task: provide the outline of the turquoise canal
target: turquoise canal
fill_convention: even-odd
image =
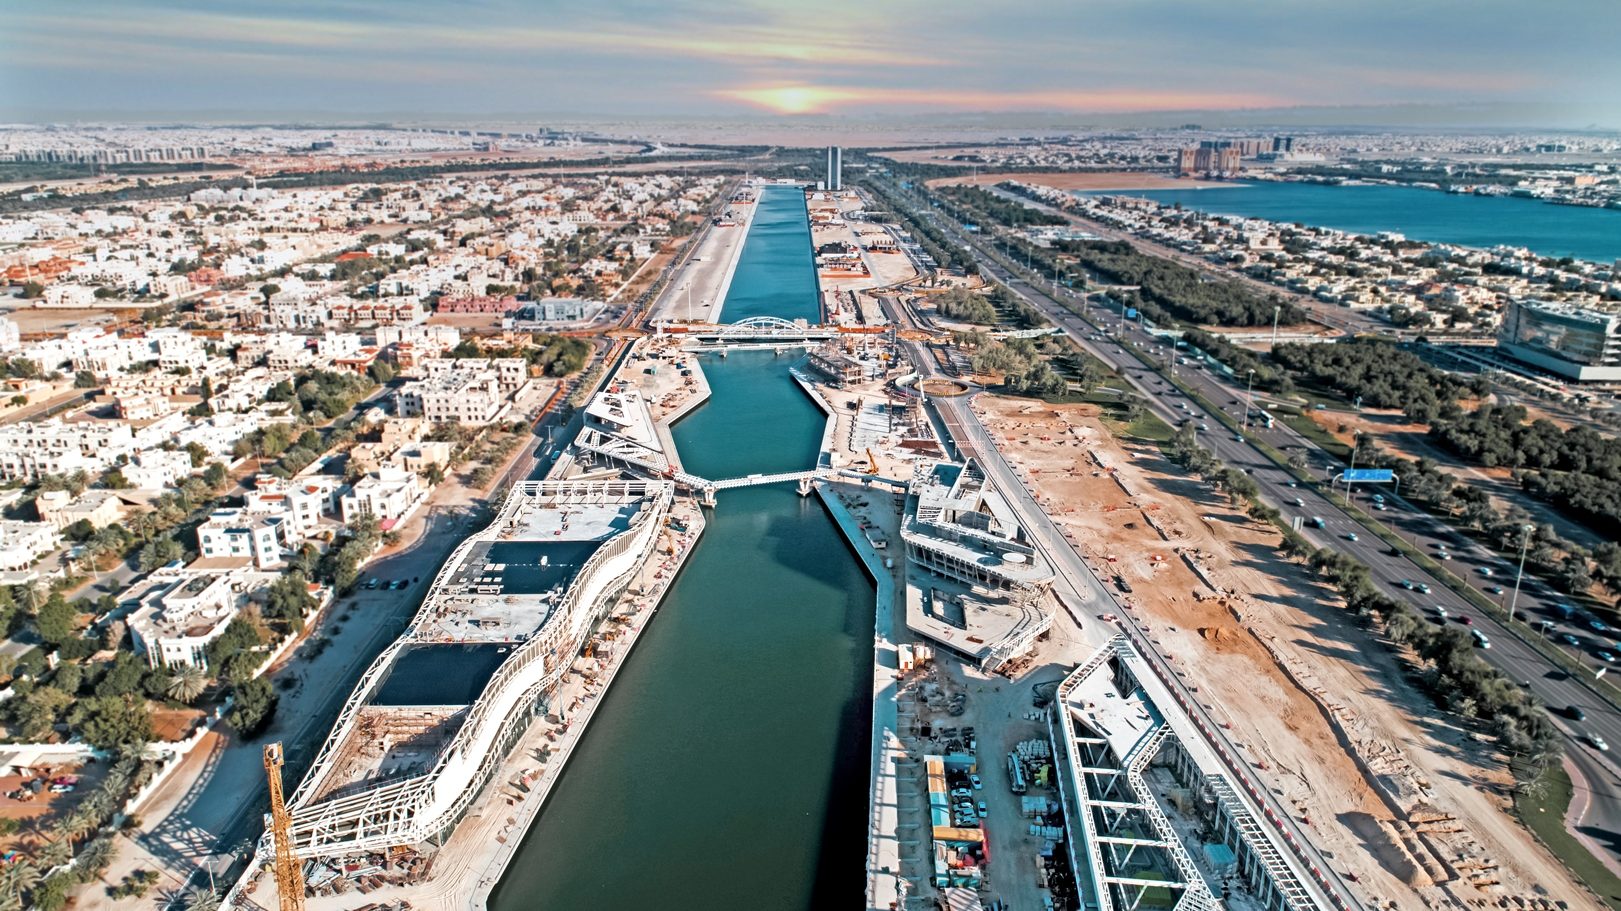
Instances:
[[[1316,226],[1369,234],[1392,230],[1417,240],[1487,248],[1500,245],[1524,247],[1542,255],[1610,262],[1621,257],[1621,211],[1553,204],[1527,198],[1475,196],[1396,186],[1337,186],[1300,183],[1266,182],[1245,185],[1204,189],[1132,191],[1126,193],[1202,211]]]
[[[804,196],[799,190],[792,188],[768,187],[761,192],[753,222],[733,280],[724,302],[719,321],[730,323],[757,316],[773,316],[789,319],[803,318],[813,322],[819,322],[820,308],[812,242]]]
[[[873,587],[817,499],[799,497],[791,485],[723,491],[698,547],[621,671],[490,902],[493,911],[611,908],[704,909],[708,911],[826,908],[860,900],[864,871]],[[814,465],[824,417],[786,374],[796,357],[757,350],[704,361],[713,398],[674,429],[684,466],[707,478],[791,470]],[[768,193],[728,297],[724,318],[815,315],[815,277],[805,247],[782,240],[797,233],[805,245],[803,203],[795,192]],[[797,209],[798,230],[775,224],[779,208]],[[732,309],[738,299],[750,301],[750,311]]]

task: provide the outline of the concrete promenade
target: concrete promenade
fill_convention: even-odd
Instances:
[[[865,492],[862,488],[842,483],[820,483],[815,486],[822,501],[860,559],[876,585],[872,678],[872,721],[870,747],[869,814],[869,842],[866,867],[866,907],[871,911],[883,911],[900,906],[902,892],[901,855],[899,828],[899,764],[908,757],[900,740],[898,702],[899,672],[897,645],[893,639],[895,598],[902,567],[889,567],[864,534],[859,521],[842,500],[840,489],[851,488]]]
[[[668,284],[663,298],[650,310],[648,322],[655,323],[662,320],[712,322],[717,321],[733,279],[758,207],[759,185],[751,183],[742,187],[757,196],[754,204],[733,207],[739,218],[736,227],[720,228],[711,224],[704,227],[705,234],[693,255],[677,277]]]

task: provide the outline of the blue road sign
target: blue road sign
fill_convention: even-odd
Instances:
[[[1341,480],[1348,483],[1355,482],[1389,482],[1393,480],[1393,469],[1355,469],[1342,472]]]

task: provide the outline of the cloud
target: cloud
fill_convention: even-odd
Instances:
[[[467,111],[513,110],[514,98],[571,111],[610,113],[937,111],[943,109],[1105,111],[1311,105],[1567,102],[1594,115],[1621,117],[1621,58],[1605,43],[1621,30],[1621,4],[1612,0],[1545,0],[1533,17],[1511,0],[1474,0],[1464,12],[1450,0],[1365,0],[1354,5],[1308,0],[1258,0],[1220,5],[1204,0],[1000,0],[993,4],[932,0],[594,0],[593,4],[506,0],[242,0],[11,0],[0,36],[0,106],[61,110],[144,105],[165,98],[218,109],[249,103],[295,111],[321,108],[337,93],[358,90],[379,109],[405,110],[431,103]]]

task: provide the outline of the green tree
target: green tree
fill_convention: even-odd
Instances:
[[[262,678],[255,678],[238,684],[234,692],[234,704],[226,720],[245,738],[250,739],[265,729],[271,721],[279,698],[270,683]]]
[[[37,281],[26,281],[22,287],[22,295],[25,299],[34,300],[42,297],[45,289],[44,285]]]
[[[66,601],[60,593],[55,593],[41,607],[35,619],[36,630],[43,641],[52,646],[59,646],[77,636],[77,608]]]
[[[70,715],[70,721],[75,725],[86,742],[99,749],[111,749],[148,743],[152,736],[152,724],[145,700],[133,694],[120,696],[98,696],[78,702]]]

